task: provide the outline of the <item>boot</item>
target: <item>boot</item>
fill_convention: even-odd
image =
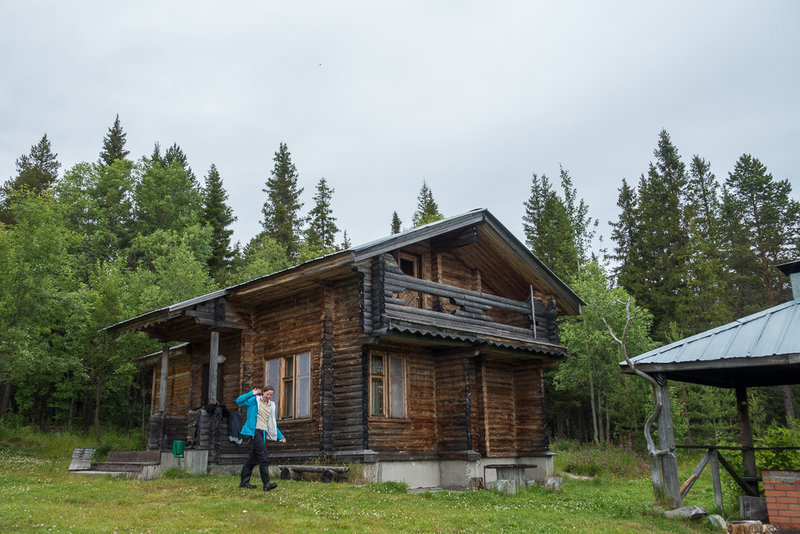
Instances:
[[[260,473],[263,485],[263,491],[270,491],[278,486],[276,483],[271,483],[268,470],[268,465],[262,464],[259,465]]]
[[[258,486],[251,485],[249,482],[251,477],[252,471],[254,466],[249,464],[244,464],[241,473],[241,479],[239,487],[249,489],[254,489]]]

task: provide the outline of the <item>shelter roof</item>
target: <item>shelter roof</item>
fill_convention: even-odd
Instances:
[[[642,354],[631,359],[638,369],[649,374],[663,373],[668,379],[723,387],[744,387],[800,384],[800,300],[793,300]],[[626,362],[619,362],[623,372],[632,372]]]

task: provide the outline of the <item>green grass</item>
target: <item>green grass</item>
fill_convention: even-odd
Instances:
[[[565,479],[561,491],[552,492],[536,487],[508,497],[495,491],[408,493],[402,483],[362,484],[280,481],[277,489],[271,492],[238,489],[238,477],[219,475],[174,475],[145,482],[100,476],[86,476],[67,472],[71,450],[52,455],[41,454],[42,441],[33,449],[9,445],[8,435],[0,433],[0,532],[248,532],[272,530],[287,533],[367,533],[412,532],[427,533],[538,532],[681,533],[712,532],[705,524],[665,519],[652,509],[652,488],[648,478],[600,477],[590,480]]]

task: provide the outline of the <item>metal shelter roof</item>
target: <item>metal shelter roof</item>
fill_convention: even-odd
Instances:
[[[631,359],[638,369],[649,374],[663,373],[668,379],[724,387],[751,387],[796,384],[800,383],[800,299],[792,300],[727,324],[641,354]],[[619,362],[623,372],[631,372],[626,362]]]

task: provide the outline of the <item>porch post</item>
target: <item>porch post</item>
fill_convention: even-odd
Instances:
[[[209,406],[217,404],[218,361],[219,351],[219,332],[215,330],[211,332],[209,366],[208,399]]]
[[[751,479],[747,482],[756,493],[759,485],[751,480],[756,477],[756,466],[753,445],[754,445],[752,428],[749,413],[749,407],[746,387],[740,386],[735,387],[738,422],[741,442],[743,448],[742,453],[744,466],[747,477]]]
[[[471,398],[470,379],[469,358],[465,356],[464,361],[465,389],[465,415],[466,419],[465,423],[466,441],[466,450],[472,450],[471,412]]]
[[[166,410],[168,369],[169,346],[165,344],[162,348],[160,380],[159,389],[159,400],[158,411],[163,414]]]

